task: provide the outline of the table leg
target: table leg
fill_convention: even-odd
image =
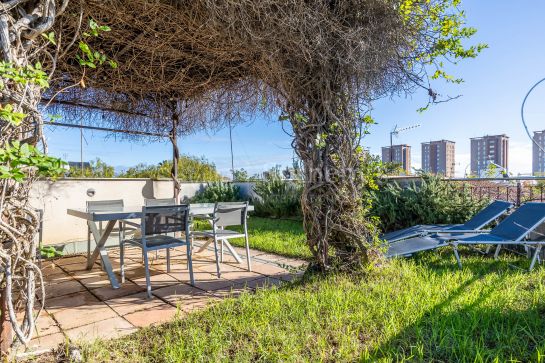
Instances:
[[[88,224],[91,231],[94,239],[96,243],[96,247],[87,262],[87,268],[89,271],[100,254],[103,269],[107,272],[112,287],[116,289],[120,287],[113,271],[112,265],[111,265],[105,245],[117,221],[115,220],[109,220],[104,231],[101,235],[94,221],[88,221]]]

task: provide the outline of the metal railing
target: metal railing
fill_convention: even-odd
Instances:
[[[461,188],[465,189],[469,188],[471,196],[479,201],[484,198],[489,199],[500,199],[510,201],[519,206],[523,203],[532,201],[536,202],[545,202],[545,177],[512,177],[508,178],[465,178],[445,179],[449,182],[454,183],[459,183]]]

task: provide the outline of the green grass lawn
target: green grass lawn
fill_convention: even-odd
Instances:
[[[341,361],[384,362],[415,361],[464,362],[545,361],[545,268],[540,266],[530,273],[511,267],[509,263],[528,264],[524,258],[503,254],[499,262],[466,249],[462,251],[464,270],[459,270],[450,250],[425,253],[412,259],[392,261],[365,274],[353,275],[308,276],[302,281],[270,290],[261,290],[254,294],[244,294],[236,299],[228,299],[208,309],[157,327],[145,329],[125,338],[82,347],[88,361],[148,362],[225,361]],[[286,222],[278,221],[281,230],[275,233],[268,221],[254,218],[251,227],[255,246],[294,254],[302,247],[285,245],[286,235],[299,244],[303,239],[300,226],[290,234]],[[277,237],[283,240],[274,242]]]
[[[312,256],[306,244],[306,240],[301,221],[294,220],[261,218],[252,216],[248,220],[248,230],[250,245],[251,248],[263,251],[291,257],[308,259]],[[244,247],[245,243],[244,239],[233,239],[229,241],[235,246]],[[211,228],[207,222],[199,222],[196,229]],[[239,230],[243,228],[231,227],[228,229]]]

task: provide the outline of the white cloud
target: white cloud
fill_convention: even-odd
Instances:
[[[527,142],[510,142],[509,149],[509,171],[515,175],[522,174],[531,174],[532,170],[532,145],[529,141]]]

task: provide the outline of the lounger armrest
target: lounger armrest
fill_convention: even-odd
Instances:
[[[441,231],[433,230],[425,230],[424,233],[429,234],[455,234],[460,233],[464,234],[465,233],[470,234],[468,233],[475,234],[488,233],[491,231],[489,230],[445,230]]]

